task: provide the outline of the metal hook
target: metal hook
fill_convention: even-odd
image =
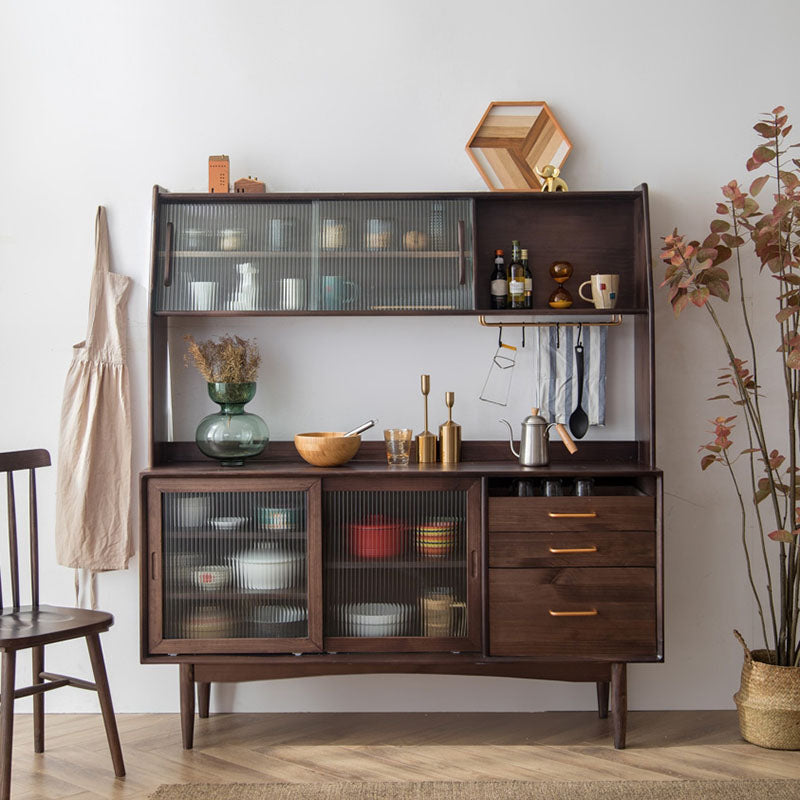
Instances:
[[[582,346],[582,331],[583,323],[581,322],[578,326],[578,330],[577,341],[576,346]]]
[[[560,347],[560,323],[556,323],[556,348],[559,349]]]
[[[503,327],[502,324],[499,328],[498,339],[498,347],[501,347],[503,343],[502,342],[502,335]]]

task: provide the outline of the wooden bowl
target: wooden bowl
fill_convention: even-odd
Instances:
[[[360,436],[356,435],[345,438],[342,432],[309,432],[295,435],[294,440],[295,447],[302,458],[307,462],[315,466],[326,467],[343,465],[353,458],[359,449],[361,442]]]

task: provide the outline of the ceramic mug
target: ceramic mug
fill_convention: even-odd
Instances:
[[[290,220],[277,218],[273,218],[270,222],[269,227],[269,248],[273,251],[290,251],[296,247],[295,228],[295,220]]]
[[[215,306],[217,283],[214,281],[191,281],[190,286],[194,310],[213,310]]]
[[[583,282],[579,287],[578,292],[580,297],[585,300],[594,304],[595,308],[602,309],[610,309],[615,307],[617,301],[619,285],[619,274],[592,274],[589,281]],[[588,297],[583,294],[583,289],[586,285],[591,286],[591,297]]]
[[[340,276],[330,275],[322,276],[322,308],[326,310],[340,310],[354,302],[358,296],[359,290],[358,285],[351,281],[346,280]],[[351,287],[349,293],[346,292],[347,287]]]
[[[281,308],[284,310],[304,310],[306,307],[306,279],[294,278],[281,279]]]

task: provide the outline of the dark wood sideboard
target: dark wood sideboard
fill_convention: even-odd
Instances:
[[[141,474],[141,662],[179,665],[183,744],[192,747],[196,687],[200,716],[207,716],[211,683],[355,673],[417,673],[475,675],[595,682],[601,718],[610,710],[614,745],[625,747],[627,663],[664,660],[662,475],[655,465],[654,428],[652,292],[646,187],[629,192],[567,193],[556,198],[535,194],[381,195],[176,195],[154,190],[150,332],[151,356],[150,467]],[[354,460],[339,468],[315,468],[301,461],[290,442],[272,442],[264,455],[239,468],[222,467],[202,456],[192,443],[169,441],[168,352],[171,316],[185,315],[235,317],[332,314],[488,315],[489,252],[514,237],[530,242],[536,278],[535,309],[502,313],[505,321],[561,321],[566,316],[545,306],[550,281],[535,266],[560,257],[574,261],[577,282],[593,272],[619,272],[624,286],[616,313],[635,330],[630,380],[635,388],[635,416],[628,441],[587,441],[570,461],[554,446],[549,467],[520,468],[503,442],[464,442],[461,464],[387,467],[381,442],[365,442]],[[299,270],[309,289],[305,309],[287,309],[266,283],[243,301],[233,266],[244,258],[271,270]],[[362,285],[356,308],[326,308],[317,289],[333,263],[338,274]],[[193,280],[216,281],[219,290],[210,308],[197,308],[189,286]],[[404,249],[402,231],[425,230],[426,251]],[[393,239],[369,239],[377,217],[394,220]],[[349,245],[325,237],[330,220],[345,221]],[[593,495],[576,497],[568,492],[577,478],[593,479]],[[540,496],[543,479],[561,480],[566,496]],[[585,307],[569,309],[569,318],[601,319],[608,315]],[[375,549],[374,529],[389,533],[390,550]],[[269,550],[271,563],[253,561],[258,548]],[[366,286],[366,266],[379,278]]]

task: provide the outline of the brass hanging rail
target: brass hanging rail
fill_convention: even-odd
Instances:
[[[621,314],[613,314],[610,320],[596,321],[560,321],[556,319],[545,322],[521,321],[511,321],[487,322],[485,315],[479,315],[479,321],[480,325],[486,327],[549,327],[554,325],[558,325],[562,327],[614,327],[622,324],[623,319]]]

